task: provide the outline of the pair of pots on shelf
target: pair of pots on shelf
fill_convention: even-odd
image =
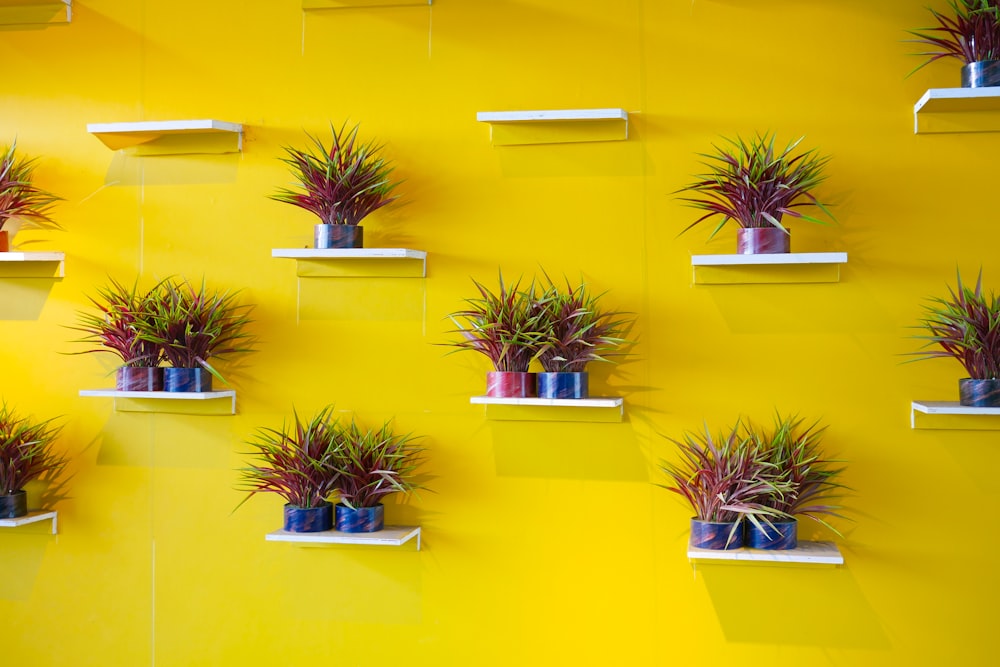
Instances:
[[[497,398],[520,398],[533,397],[557,399],[580,399],[588,397],[588,372],[544,372],[540,373],[516,372],[494,372],[487,372],[487,396]]]
[[[691,518],[690,545],[695,548],[718,550],[729,550],[747,547],[756,549],[777,550],[795,549],[797,545],[797,527],[798,523],[796,519],[771,520],[771,526],[761,521],[759,527],[752,522],[741,519],[735,522],[710,522]]]
[[[284,528],[286,532],[306,533],[328,531],[335,527],[337,531],[349,533],[368,533],[380,531],[384,528],[384,507],[381,503],[371,507],[352,508],[339,503],[334,507],[329,501],[314,508],[302,508],[285,503],[284,510]]]
[[[116,389],[120,391],[155,391],[178,392],[212,392],[212,376],[210,372],[203,368],[145,367],[132,367],[124,366],[118,368],[116,374]]]

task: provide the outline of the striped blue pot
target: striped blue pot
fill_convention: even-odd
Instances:
[[[284,505],[284,528],[285,532],[307,533],[327,531],[333,528],[333,518],[332,505],[329,501],[314,508],[302,508],[288,504]]]
[[[5,519],[12,519],[28,515],[26,491],[21,490],[11,493],[0,493],[0,518]]]
[[[770,527],[762,521],[759,527],[749,521],[745,521],[745,545],[750,548],[772,550],[780,550],[795,549],[797,545],[797,519],[782,521],[772,521]]]
[[[588,397],[588,374],[584,372],[542,372],[536,374],[537,388],[537,394],[538,398],[562,399],[580,399]]]
[[[366,533],[378,531],[384,529],[384,507],[381,503],[373,507],[360,507],[353,509],[341,504],[337,504],[335,522],[336,530],[349,533]]]
[[[743,547],[743,531],[740,521],[732,522],[715,522],[703,521],[691,518],[691,529],[690,546],[703,549],[724,550],[737,549]]]
[[[163,369],[163,390],[169,392],[212,392],[212,374],[204,368],[178,368],[168,367]]]

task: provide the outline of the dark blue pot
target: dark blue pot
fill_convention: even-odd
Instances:
[[[961,72],[961,81],[962,87],[969,88],[992,87],[1000,86],[1000,61],[996,60],[988,60],[969,63],[963,66]]]
[[[333,526],[333,518],[332,505],[329,501],[315,508],[302,508],[288,504],[284,505],[284,528],[285,532],[307,533],[331,530]]]
[[[0,493],[0,518],[5,519],[12,519],[28,515],[26,491],[20,490],[10,494]]]
[[[959,381],[960,389],[960,405],[974,407],[1000,407],[1000,379],[974,379],[966,378]]]
[[[751,548],[773,550],[780,550],[795,549],[797,545],[797,519],[788,521],[772,521],[771,527],[762,521],[759,528],[749,521],[745,521],[745,545]]]
[[[163,389],[168,392],[212,392],[212,375],[205,368],[177,368],[169,367],[163,369]]]
[[[588,397],[588,374],[584,372],[543,372],[536,374],[537,380],[537,396],[541,398],[562,399],[580,399]]]
[[[691,518],[691,531],[690,546],[703,549],[726,550],[737,549],[743,547],[743,531],[739,521],[732,523],[713,522],[703,521]]]
[[[314,244],[317,249],[352,248],[363,248],[363,231],[362,227],[354,225],[330,224],[317,224],[314,229]]]
[[[336,507],[336,530],[349,533],[363,533],[374,532],[384,529],[384,507],[381,503],[373,507],[361,507],[353,509],[339,503]]]

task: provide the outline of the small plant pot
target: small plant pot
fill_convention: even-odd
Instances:
[[[329,224],[319,224],[315,226],[314,235],[315,248],[320,249],[349,248],[363,248],[363,230],[361,226],[355,225]]]
[[[288,504],[284,504],[284,528],[285,532],[307,533],[327,531],[333,528],[333,518],[332,503],[325,502],[314,508],[302,508]]]
[[[743,544],[743,531],[739,521],[735,522],[709,522],[691,518],[691,530],[690,545],[697,548],[719,550],[731,550],[741,548]]]
[[[976,379],[966,378],[959,380],[960,398],[960,405],[972,407],[1000,407],[1000,379]]]
[[[509,372],[487,372],[487,396],[498,398],[515,398],[534,397],[536,388],[535,373]]]
[[[337,504],[335,510],[336,514],[335,525],[337,531],[349,533],[367,533],[381,531],[384,527],[384,507],[381,503],[373,507],[360,507],[352,509],[342,504]]]
[[[762,521],[760,527],[756,526],[750,521],[745,521],[745,546],[756,549],[775,550],[782,550],[795,549],[797,545],[797,520],[792,519],[788,521],[772,521],[770,527]]]
[[[9,243],[9,232],[5,230],[0,230],[0,252],[8,252],[10,248]]]
[[[177,368],[169,367],[162,370],[164,374],[163,389],[168,392],[212,392],[212,374],[204,368]]]
[[[543,372],[536,374],[537,382],[537,396],[541,398],[562,399],[582,399],[588,397],[588,372]]]
[[[162,391],[164,387],[164,369],[159,367],[136,367],[122,366],[116,370],[116,389],[120,391]]]
[[[737,254],[777,254],[790,252],[790,234],[776,227],[768,227],[764,228],[741,228],[737,230]]]
[[[1000,86],[1000,61],[996,60],[990,60],[970,63],[963,66],[961,72],[961,87],[968,88],[995,87]]]
[[[9,494],[4,493],[0,495],[0,519],[11,519],[28,515],[27,500],[26,491],[20,490]]]

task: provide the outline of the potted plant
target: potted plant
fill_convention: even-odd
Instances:
[[[335,465],[337,472],[338,503],[335,508],[335,529],[344,532],[374,532],[384,528],[384,507],[381,500],[393,493],[407,493],[421,487],[412,478],[412,473],[419,464],[422,449],[415,446],[410,435],[394,435],[391,422],[386,422],[377,430],[364,430],[354,420],[344,429],[340,444],[335,453]]]
[[[52,425],[52,419],[36,423],[27,417],[18,416],[4,401],[0,406],[0,518],[17,518],[28,514],[27,495],[24,487],[31,481],[58,473],[67,463],[65,456],[54,451],[52,444],[62,428]]]
[[[774,490],[765,492],[757,499],[760,504],[775,511],[777,516],[762,516],[758,522],[747,522],[745,529],[745,542],[747,547],[765,549],[795,549],[798,543],[798,516],[808,517],[840,535],[839,531],[822,518],[824,515],[842,517],[837,512],[841,507],[829,503],[846,487],[836,481],[843,471],[843,467],[834,467],[835,461],[825,458],[820,444],[825,427],[820,428],[817,422],[805,427],[802,420],[794,417],[783,417],[778,414],[772,431],[760,431],[747,424],[746,433],[758,460],[766,465],[760,470],[780,492]]]
[[[931,63],[941,59],[954,58],[962,62],[961,77],[961,87],[983,87],[1000,86],[1000,8],[997,0],[950,0],[951,16],[929,8],[937,25],[908,32],[919,39],[910,40],[931,50],[913,54],[927,59],[909,74],[911,74]]]
[[[149,302],[150,314],[148,318],[137,322],[140,340],[158,346],[170,366],[164,369],[164,390],[170,392],[212,392],[212,376],[226,383],[222,376],[209,361],[232,354],[252,351],[253,338],[244,328],[253,321],[248,316],[253,307],[238,303],[239,292],[210,290],[203,281],[198,288],[186,280],[169,279],[162,282]]]
[[[765,132],[750,139],[725,139],[728,145],[716,146],[714,153],[702,154],[707,172],[696,176],[697,180],[676,192],[689,192],[693,196],[680,198],[686,205],[707,212],[685,228],[682,233],[712,218],[719,217],[710,237],[714,236],[730,219],[737,224],[737,254],[784,253],[790,252],[790,232],[783,220],[784,216],[826,225],[823,220],[800,211],[804,207],[816,207],[833,221],[833,216],[813,192],[827,177],[824,172],[830,158],[818,154],[815,149],[796,153],[802,137],[791,142],[779,151],[775,149],[775,136]]]
[[[258,463],[241,469],[241,488],[249,492],[240,505],[257,493],[275,493],[285,499],[283,530],[290,532],[316,532],[333,529],[332,504],[329,500],[337,487],[336,453],[341,441],[343,428],[336,419],[331,420],[333,406],[326,406],[308,421],[302,421],[296,411],[292,428],[285,423],[280,430],[265,427],[259,428],[249,443],[256,450],[251,454]]]
[[[312,145],[304,150],[292,147],[284,147],[287,157],[282,159],[299,182],[298,188],[282,188],[269,198],[297,206],[315,214],[322,222],[315,227],[315,248],[363,248],[363,230],[359,223],[371,213],[395,201],[398,197],[391,194],[398,184],[389,180],[393,169],[380,153],[383,147],[373,141],[362,142],[357,139],[358,125],[348,130],[344,124],[339,131],[331,123],[332,141],[328,149],[319,138],[307,134]]]
[[[19,228],[48,229],[62,229],[50,216],[49,213],[53,204],[63,199],[32,184],[32,178],[36,163],[35,159],[19,157],[16,153],[16,140],[4,150],[0,158],[0,252],[10,251],[10,241]]]
[[[452,332],[460,334],[462,339],[448,344],[460,349],[479,352],[489,359],[495,369],[487,373],[487,397],[529,397],[535,395],[535,378],[529,371],[530,364],[542,354],[545,341],[545,326],[541,309],[536,307],[537,289],[534,283],[521,290],[520,280],[512,285],[505,285],[502,273],[499,277],[499,290],[496,294],[479,282],[473,280],[480,297],[466,299],[467,308],[448,315],[458,328]]]
[[[913,337],[925,341],[924,347],[940,348],[913,353],[918,359],[955,358],[970,376],[959,380],[960,404],[964,406],[987,407],[1000,407],[1000,300],[994,293],[984,294],[981,270],[974,289],[963,284],[960,272],[957,278],[957,291],[950,288],[948,298],[933,297],[925,308],[925,316],[917,327],[925,330],[927,334]]]
[[[100,352],[111,352],[119,357],[123,364],[116,369],[116,389],[123,391],[158,391],[163,389],[163,369],[159,367],[164,355],[159,345],[143,338],[139,331],[149,327],[153,302],[160,289],[159,285],[147,291],[140,290],[137,282],[129,287],[111,278],[109,284],[98,289],[96,297],[87,297],[99,312],[78,312],[78,326],[70,328],[86,333],[85,337],[76,341],[96,346],[77,354]]]
[[[538,358],[544,371],[536,374],[538,396],[544,398],[586,398],[589,394],[587,364],[592,361],[609,361],[608,357],[625,342],[621,336],[627,324],[626,319],[619,319],[620,313],[604,310],[599,303],[601,296],[590,293],[585,284],[572,286],[567,279],[565,290],[556,286],[550,280],[534,303],[542,314],[541,325],[545,343]]]
[[[723,433],[713,439],[706,426],[704,433],[685,433],[683,440],[672,440],[677,446],[682,459],[677,463],[662,461],[661,468],[670,480],[669,484],[658,485],[679,495],[690,504],[694,512],[691,522],[690,546],[698,548],[709,549],[735,549],[743,546],[742,517],[758,524],[761,518],[780,517],[780,512],[763,504],[760,499],[773,495],[782,496],[788,489],[787,483],[767,473],[769,466],[757,456],[752,439],[746,436],[738,422],[727,434]]]

